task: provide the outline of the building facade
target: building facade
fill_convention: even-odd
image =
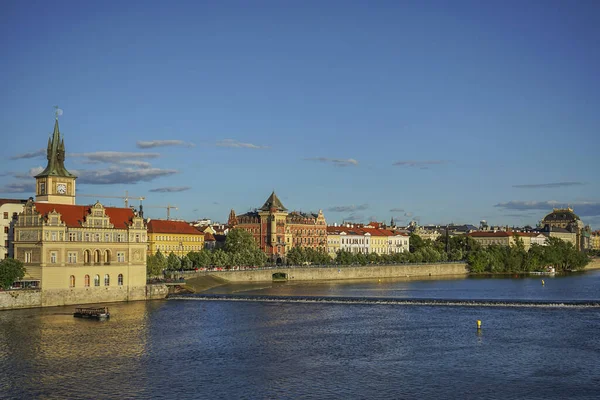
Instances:
[[[14,224],[14,257],[23,262],[26,270],[25,278],[19,283],[37,287],[41,290],[42,306],[94,303],[145,299],[147,231],[143,218],[130,208],[104,207],[100,202],[87,206],[75,204],[75,177],[64,168],[65,153],[64,142],[61,138],[57,119],[47,153],[48,165],[44,171],[36,176],[36,200],[29,198]]]
[[[154,254],[159,250],[166,255],[173,253],[178,256],[182,257],[192,251],[197,252],[204,249],[204,234],[196,228],[188,223],[183,221],[163,220],[151,220],[147,222],[148,238],[148,255]]]
[[[409,251],[409,238],[408,234],[388,229],[375,228],[368,226],[327,226],[327,233],[328,253],[333,259],[339,250],[341,250],[356,254],[360,253],[365,254],[375,253],[381,255],[387,255]]]
[[[591,248],[590,237],[591,230],[589,226],[585,226],[579,217],[575,214],[573,209],[569,207],[562,209],[555,209],[544,217],[541,222],[544,234],[550,237],[557,237],[573,243],[576,248],[581,251],[587,250]],[[570,232],[573,236],[569,235]]]
[[[228,227],[243,229],[252,234],[256,242],[269,259],[275,262],[284,262],[287,251],[296,246],[315,249],[323,252],[327,252],[327,227],[325,218],[321,210],[316,214],[308,214],[295,211],[289,212],[283,205],[274,191],[260,209],[236,216],[235,210],[231,210],[228,220]]]
[[[7,199],[0,199],[0,260],[7,258],[14,258],[14,251],[13,247],[14,239],[14,224],[16,221],[19,213],[23,212],[23,207],[27,200]]]

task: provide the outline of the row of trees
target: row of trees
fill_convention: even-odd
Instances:
[[[241,229],[232,229],[227,236],[225,244],[223,249],[209,250],[203,250],[196,252],[191,252],[186,255],[179,257],[172,253],[165,257],[160,251],[153,255],[148,256],[147,261],[147,274],[150,276],[159,276],[165,271],[192,270],[199,268],[211,266],[219,267],[234,266],[262,266],[265,264],[267,257],[258,247],[252,235],[246,231]]]
[[[526,252],[521,240],[517,240],[515,246],[491,246],[484,249],[478,249],[468,254],[467,260],[472,272],[477,273],[489,272],[490,273],[523,272],[542,271],[549,266],[554,267],[558,273],[570,270],[582,270],[590,261],[588,255],[577,250],[572,243],[550,237],[546,246],[532,245],[530,249]]]
[[[423,239],[414,233],[410,237],[410,251],[388,255],[355,253],[339,250],[335,258],[331,258],[327,253],[308,248],[294,247],[286,254],[286,262],[291,265],[313,264],[318,265],[356,265],[406,263],[430,263],[452,261],[466,261],[474,273],[495,273],[540,271],[549,266],[554,266],[558,271],[582,269],[589,261],[587,254],[577,251],[572,244],[556,238],[549,238],[547,246],[534,245],[526,252],[522,241],[516,237],[516,246],[492,246],[483,248],[470,236],[441,237],[434,241]],[[228,235],[223,249],[205,250],[190,253],[180,258],[172,253],[166,257],[160,252],[148,257],[148,274],[152,276],[160,275],[164,270],[189,270],[211,266],[221,267],[234,266],[262,266],[267,262],[267,258],[257,245],[251,234],[241,229],[232,229]]]

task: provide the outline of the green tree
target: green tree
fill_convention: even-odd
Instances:
[[[418,235],[413,233],[411,233],[409,237],[409,249],[411,253],[417,252],[417,251],[426,246],[426,244],[424,240]]]
[[[262,266],[266,260],[266,258],[258,246],[252,234],[243,229],[231,229],[226,238],[224,250],[229,256],[228,263],[225,265],[246,266]]]
[[[343,250],[338,250],[335,261],[336,261],[336,264],[343,265],[350,265],[356,262],[355,258],[353,254],[347,251]]]
[[[166,269],[167,265],[166,256],[165,258],[164,254],[159,250],[158,249],[155,255],[156,257],[156,261],[158,265],[161,269],[162,270]]]
[[[192,270],[193,268],[193,263],[191,259],[186,255],[184,255],[181,259],[181,266],[183,270]]]
[[[242,253],[248,250],[259,248],[251,233],[243,229],[235,228],[230,230],[226,237],[224,248],[224,251],[231,253],[239,252]]]
[[[0,262],[0,287],[6,290],[10,288],[10,287],[14,282],[23,278],[25,274],[25,269],[22,262],[18,260],[10,258],[6,258]]]
[[[287,262],[288,264],[293,265],[302,265],[302,264],[305,260],[305,255],[302,248],[298,246],[295,246],[288,252],[286,256]]]
[[[230,264],[230,258],[228,254],[229,253],[227,253],[221,249],[216,249],[216,250],[212,252],[212,262],[211,264],[218,267],[223,267]]]
[[[164,268],[163,267],[160,263],[158,257],[155,255],[149,255],[147,258],[147,275],[151,277],[160,276]]]
[[[166,269],[170,271],[175,271],[181,269],[181,261],[172,251],[167,258],[166,263]]]

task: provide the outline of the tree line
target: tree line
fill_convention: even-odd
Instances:
[[[454,261],[462,261],[467,262],[472,273],[498,273],[543,271],[549,266],[555,267],[557,272],[583,269],[589,262],[588,254],[577,251],[572,244],[556,238],[549,238],[546,246],[534,245],[526,252],[521,238],[515,237],[515,246],[495,246],[483,247],[472,238],[468,236],[441,237],[436,240],[423,239],[415,234],[410,234],[409,252],[391,254],[363,253],[355,253],[339,250],[333,258],[324,252],[309,248],[293,247],[286,255],[286,263],[290,265],[359,265],[413,263],[430,263]],[[232,229],[227,236],[224,248],[220,249],[191,252],[180,258],[172,253],[165,257],[159,252],[148,257],[148,274],[156,276],[164,270],[192,270],[198,268],[213,266],[217,267],[240,266],[264,266],[268,259],[255,242],[251,234],[241,229]]]

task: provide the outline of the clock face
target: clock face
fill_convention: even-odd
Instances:
[[[57,192],[60,194],[65,194],[66,192],[67,187],[66,184],[59,184],[61,183],[57,184]]]

